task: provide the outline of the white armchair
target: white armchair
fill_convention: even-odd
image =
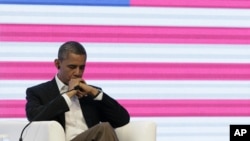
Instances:
[[[24,141],[65,141],[65,136],[64,131],[62,127],[58,122],[52,121],[42,121],[38,122],[34,122],[27,127],[24,132],[22,137]],[[154,122],[150,121],[131,121],[130,123],[122,127],[116,129],[116,132],[120,141],[156,141],[156,125]],[[1,120],[0,120],[0,134],[4,134],[7,135],[10,141],[18,141],[22,130],[24,127],[28,122],[26,121]]]

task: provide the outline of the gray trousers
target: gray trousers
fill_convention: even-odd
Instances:
[[[101,123],[94,126],[83,132],[77,136],[72,140],[70,141],[119,141],[115,132],[113,128],[108,122],[103,122],[105,123]]]

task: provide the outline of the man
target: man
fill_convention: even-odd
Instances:
[[[82,77],[85,68],[87,56],[85,49],[80,43],[73,41],[68,41],[61,46],[58,52],[58,58],[54,62],[58,72],[52,80],[27,89],[26,94],[27,103],[26,104],[26,114],[29,121],[33,121],[56,120],[61,124],[65,131],[67,141],[118,141],[118,140],[113,128],[121,127],[129,122],[130,117],[127,111],[116,101],[105,93],[99,88],[94,86],[88,85]]]

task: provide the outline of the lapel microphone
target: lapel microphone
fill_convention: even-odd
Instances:
[[[38,116],[42,113],[38,114],[35,118],[32,119],[34,120],[32,120],[27,124],[26,125],[22,130],[19,138],[19,141],[23,141],[23,137],[22,139],[23,133],[28,126],[34,121],[38,118],[36,117],[40,117]],[[64,92],[59,94],[61,94],[61,95],[68,92],[75,90],[79,90],[83,92],[84,90],[78,85],[76,86],[72,89]]]
[[[24,131],[32,122],[36,120],[36,118],[42,113],[38,114],[34,119],[33,117],[33,120],[28,123],[22,130],[20,136],[19,141],[23,141],[23,140],[22,136]],[[61,93],[59,94],[61,95],[68,92],[75,90],[79,90],[83,92],[85,91],[78,85],[76,86],[72,89]],[[80,81],[80,83],[84,83],[84,81]]]

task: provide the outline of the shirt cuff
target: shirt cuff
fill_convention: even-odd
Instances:
[[[97,95],[99,96],[97,96],[93,99],[96,100],[101,101],[103,97],[103,92],[101,90],[99,94]]]

